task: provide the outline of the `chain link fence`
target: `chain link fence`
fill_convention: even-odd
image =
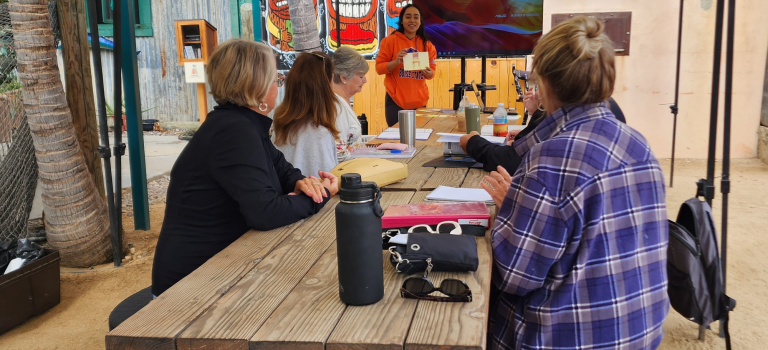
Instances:
[[[38,176],[38,169],[34,152],[34,147],[27,119],[24,112],[21,88],[16,67],[16,55],[9,12],[9,4],[3,1],[0,5],[0,241],[28,237],[28,221],[35,193]],[[56,46],[59,47],[60,39],[55,5],[55,1],[49,1],[49,9]]]

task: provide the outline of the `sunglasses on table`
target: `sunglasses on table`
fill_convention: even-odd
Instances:
[[[408,229],[408,233],[427,233],[437,234],[446,231],[441,231],[441,226],[445,225],[450,224],[455,227],[448,232],[453,235],[458,235],[462,234],[462,230],[459,223],[454,221],[443,221],[437,225],[436,229],[432,229],[429,225],[423,224],[413,226]]]
[[[400,290],[401,297],[414,299],[443,302],[472,302],[472,294],[468,285],[463,281],[456,279],[445,279],[441,282],[440,286],[436,288],[428,278],[428,276],[432,268],[431,259],[427,259],[428,266],[423,277],[410,277],[405,280]],[[434,296],[430,294],[437,291],[446,296]]]

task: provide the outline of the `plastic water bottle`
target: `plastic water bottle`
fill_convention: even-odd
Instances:
[[[456,113],[457,115],[458,116],[462,116],[462,118],[465,114],[465,110],[467,105],[469,105],[469,102],[467,97],[466,94],[464,94],[461,101],[459,105],[459,108]]]
[[[504,103],[498,103],[498,107],[496,109],[493,114],[493,118],[494,122],[493,127],[493,136],[497,136],[506,137],[508,133],[507,118],[507,112],[504,107]]]

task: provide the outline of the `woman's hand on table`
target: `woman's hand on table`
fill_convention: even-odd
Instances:
[[[310,176],[309,178],[305,178],[296,182],[295,188],[294,192],[288,194],[291,195],[297,195],[303,193],[311,198],[314,202],[319,203],[323,202],[323,198],[328,196],[323,184],[320,179]]]
[[[329,191],[331,196],[333,196],[338,193],[339,189],[339,181],[338,177],[331,173],[327,172],[319,171],[318,173],[322,181],[323,187]]]
[[[480,135],[477,131],[473,131],[468,134],[464,135],[460,138],[460,146],[462,150],[466,153],[467,153],[467,145],[470,138],[476,135]]]
[[[511,176],[502,166],[498,166],[496,171],[491,172],[490,176],[485,176],[485,182],[481,182],[481,187],[490,194],[498,209],[500,208],[511,183]]]

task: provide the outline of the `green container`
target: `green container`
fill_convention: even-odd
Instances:
[[[466,132],[468,134],[473,131],[480,133],[481,132],[480,111],[479,106],[473,104],[465,108]]]

